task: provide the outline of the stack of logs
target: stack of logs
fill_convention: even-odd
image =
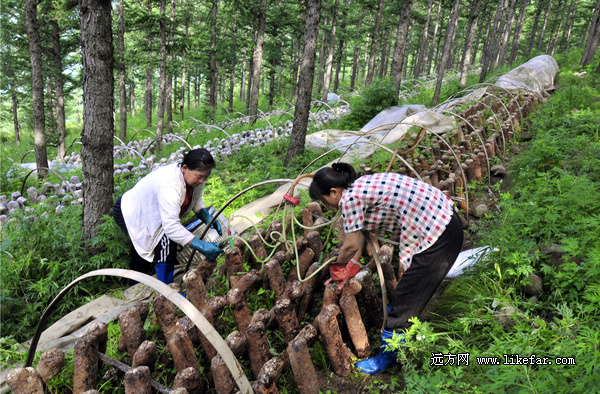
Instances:
[[[254,379],[253,388],[255,392],[266,393],[278,392],[277,383],[285,369],[291,368],[299,392],[319,392],[317,373],[309,353],[310,348],[318,339],[328,355],[333,371],[340,376],[350,375],[352,357],[367,358],[371,350],[365,325],[359,311],[358,294],[365,304],[367,312],[365,319],[371,326],[381,327],[383,321],[380,300],[369,268],[363,270],[340,291],[323,287],[323,282],[328,275],[328,269],[322,270],[307,281],[299,281],[295,265],[285,275],[283,266],[295,257],[281,245],[270,261],[261,266],[246,249],[245,244],[239,240],[226,250],[225,261],[215,273],[229,277],[230,289],[226,295],[209,298],[205,284],[215,272],[216,263],[206,261],[183,276],[183,283],[189,300],[215,328],[227,329],[219,318],[226,307],[230,308],[238,328],[227,335],[225,341],[237,359],[246,361]],[[149,314],[149,304],[139,303],[117,316],[121,331],[119,350],[128,354],[132,367],[125,366],[125,391],[129,393],[150,393],[152,389],[166,392],[170,391],[150,378],[156,364],[164,365],[171,360],[177,373],[172,387],[180,392],[202,393],[207,387],[199,365],[207,366],[210,359],[210,373],[207,377],[216,393],[234,393],[237,387],[223,359],[187,316],[179,317],[175,306],[161,294],[152,299],[155,318],[163,333],[166,345],[163,353],[159,354],[156,343],[147,339],[144,325]],[[73,385],[74,393],[93,393],[97,385],[100,361],[116,364],[105,356],[107,329],[105,324],[96,324],[75,344]],[[305,278],[320,269],[318,259],[323,249],[320,230],[307,230],[296,242],[299,252],[298,267],[301,278]],[[7,381],[15,394],[41,392],[51,374],[40,372],[41,360],[37,368],[19,368],[12,370]],[[258,259],[268,256],[261,237],[272,240],[282,231],[282,223],[274,220],[268,230],[262,229],[247,239]],[[271,290],[276,300],[272,309],[251,310],[246,300],[248,293],[262,288]],[[313,226],[327,222],[318,203],[312,202],[301,212],[305,226]],[[393,249],[383,245],[380,251],[386,272],[392,275],[387,281],[392,289],[397,282],[391,264]],[[277,339],[273,337],[267,338],[267,330],[279,330],[283,339],[279,355],[273,358],[270,351]],[[343,312],[346,330],[338,324],[339,312]],[[355,355],[343,340],[345,336],[350,338]],[[253,268],[247,273],[244,269],[244,262],[252,264]],[[45,354],[59,352],[55,349],[42,354],[42,361],[49,357]],[[57,363],[53,369],[57,374],[63,364]],[[312,321],[302,324],[308,316],[316,316]],[[335,223],[343,235],[340,221]],[[200,346],[204,352],[196,352]]]
[[[366,327],[380,328],[383,324],[382,303],[371,273],[375,271],[374,259],[340,291],[322,284],[328,275],[328,269],[317,272],[323,247],[320,234],[324,227],[317,230],[307,230],[296,240],[299,255],[296,267],[289,263],[296,258],[280,244],[270,260],[263,265],[250,254],[244,243],[238,240],[226,250],[224,263],[216,270],[216,262],[204,261],[183,276],[183,283],[189,300],[218,331],[229,330],[220,318],[225,308],[230,308],[238,329],[228,333],[225,341],[238,360],[244,363],[254,378],[253,391],[261,393],[278,393],[278,381],[284,370],[291,369],[296,385],[301,393],[319,393],[317,373],[308,351],[318,339],[327,354],[333,372],[340,376],[347,376],[351,373],[353,357],[364,358],[370,356],[371,350]],[[96,324],[75,344],[74,355],[73,393],[96,393],[100,362],[107,362],[125,372],[124,383],[126,393],[151,393],[153,389],[160,392],[201,393],[207,389],[206,379],[217,393],[236,393],[237,386],[221,356],[187,316],[179,317],[175,306],[161,294],[152,299],[155,318],[163,333],[166,345],[161,355],[155,342],[147,339],[144,325],[149,313],[149,305],[138,303],[118,316],[121,333],[118,348],[129,355],[131,367],[105,356],[108,328],[103,324]],[[490,159],[501,154],[502,139],[510,141],[523,116],[529,113],[538,100],[533,95],[518,95],[506,107],[510,112],[506,113],[502,104],[495,105],[492,100],[474,105],[460,114],[466,120],[455,134],[452,147],[463,162],[459,166],[454,159],[434,144],[429,158],[420,156],[417,163],[423,179],[453,195],[461,184],[463,171],[469,181],[482,178],[488,165],[483,148]],[[7,382],[14,394],[43,392],[46,382],[60,371],[64,363],[64,352],[53,349],[43,354],[36,368],[15,368],[8,374]],[[283,226],[275,219],[267,230],[261,229],[247,241],[259,261],[268,256],[263,241],[277,242]],[[402,274],[398,267],[392,265],[393,247],[388,244],[376,248],[382,266],[387,293],[391,294]],[[275,296],[274,308],[252,311],[246,301],[248,294],[269,288]],[[164,365],[171,360],[176,371],[172,391],[152,380],[151,374],[156,365]],[[327,222],[318,203],[310,202],[302,211],[302,220],[306,227],[322,225]],[[231,289],[223,296],[209,297],[205,284],[215,274],[227,276]],[[487,107],[498,113],[490,119],[504,119],[494,132],[484,126],[483,112]],[[279,330],[284,341],[274,358],[270,352],[277,338],[267,338],[267,331]],[[344,242],[341,221],[336,221],[339,247]],[[206,377],[202,376],[200,365],[210,365],[210,371]],[[316,272],[309,280],[299,281],[297,267],[301,278],[306,278]],[[364,317],[359,312],[359,302],[363,305]],[[247,273],[244,267],[245,263],[253,267]],[[285,266],[292,266],[288,273],[284,273]],[[481,146],[480,135],[486,145]],[[449,163],[451,171],[444,170]]]

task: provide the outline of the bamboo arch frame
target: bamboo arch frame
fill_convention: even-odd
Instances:
[[[101,269],[92,271],[77,278],[63,288],[43,312],[37,326],[29,348],[25,367],[31,367],[34,359],[35,353],[42,331],[45,327],[49,317],[61,299],[79,282],[87,278],[98,276],[113,276],[131,279],[142,283],[163,295],[179,308],[186,316],[190,318],[195,325],[212,344],[227,366],[238,387],[242,393],[253,393],[253,390],[241,366],[237,361],[234,355],[220,335],[196,307],[174,289],[155,278],[135,271],[122,269]]]

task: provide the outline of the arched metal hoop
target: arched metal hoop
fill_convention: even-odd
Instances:
[[[32,366],[35,353],[42,331],[45,327],[51,313],[62,298],[79,282],[87,278],[98,276],[112,276],[132,279],[150,287],[167,298],[172,302],[192,320],[196,326],[211,343],[223,359],[236,383],[241,393],[253,393],[252,388],[240,365],[237,361],[234,355],[220,335],[194,305],[172,288],[155,278],[135,271],[122,269],[102,269],[90,272],[79,277],[66,286],[55,298],[49,305],[43,313],[38,324],[30,345],[25,366],[28,367]]]

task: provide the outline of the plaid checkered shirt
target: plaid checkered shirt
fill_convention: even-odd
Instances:
[[[372,231],[379,234],[389,234],[399,242],[399,259],[405,270],[409,268],[412,260],[412,256],[426,250],[435,243],[450,221],[453,214],[453,201],[436,188],[414,178],[395,173],[379,173],[360,177],[353,183],[352,187],[344,191],[339,203],[344,222],[344,231],[348,233],[360,230]]]

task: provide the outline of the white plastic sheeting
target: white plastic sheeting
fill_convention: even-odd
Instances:
[[[428,131],[442,134],[455,128],[456,122],[453,117],[431,111],[422,105],[406,105],[401,107],[396,106],[385,109],[378,114],[359,131],[343,130],[324,130],[306,136],[306,147],[311,148],[332,148],[338,146],[340,151],[357,155],[362,158],[370,157],[377,148],[374,144],[365,144],[365,142],[375,142],[383,144],[390,144],[402,139],[410,128],[414,126],[421,127],[426,127]],[[347,144],[353,144],[350,148]]]
[[[450,101],[439,106],[440,109],[449,110],[454,107],[458,106],[471,101],[475,101],[484,96],[486,92],[495,93],[495,91],[507,91],[515,93],[520,90],[525,90],[534,93],[543,98],[548,97],[548,92],[554,89],[554,81],[559,69],[557,62],[552,56],[546,55],[541,55],[531,59],[527,62],[500,76],[495,83],[478,89],[458,99]]]
[[[448,273],[447,272],[446,278],[452,278],[458,276],[464,272],[464,270],[473,265],[487,259],[493,251],[498,251],[498,248],[493,248],[489,246],[483,246],[463,251],[459,254],[455,262]]]
[[[493,85],[509,90],[523,89],[535,92],[543,97],[548,97],[548,92],[554,88],[554,80],[559,70],[558,64],[552,56],[546,55],[540,55],[519,66],[507,73],[501,76]]]
[[[371,156],[378,147],[364,142],[374,142],[386,144],[394,143],[404,137],[411,126],[425,127],[429,133],[442,134],[455,128],[456,120],[452,115],[452,109],[467,102],[476,101],[485,95],[486,91],[502,90],[507,91],[527,90],[545,98],[554,87],[554,80],[559,69],[556,60],[548,55],[541,55],[534,58],[503,75],[493,84],[484,86],[462,97],[442,104],[434,109],[428,109],[423,105],[410,105],[388,108],[382,111],[359,131],[337,130],[324,130],[308,135],[306,141],[306,148],[338,148],[345,153],[341,160],[359,159],[364,160]],[[240,234],[253,225],[250,221],[257,223],[270,213],[282,202],[283,195],[289,191],[292,183],[281,186],[274,194],[255,201],[241,208],[232,215],[231,225]],[[308,188],[310,180],[303,179],[294,190],[297,198],[299,190]],[[345,145],[354,144],[349,148]]]

